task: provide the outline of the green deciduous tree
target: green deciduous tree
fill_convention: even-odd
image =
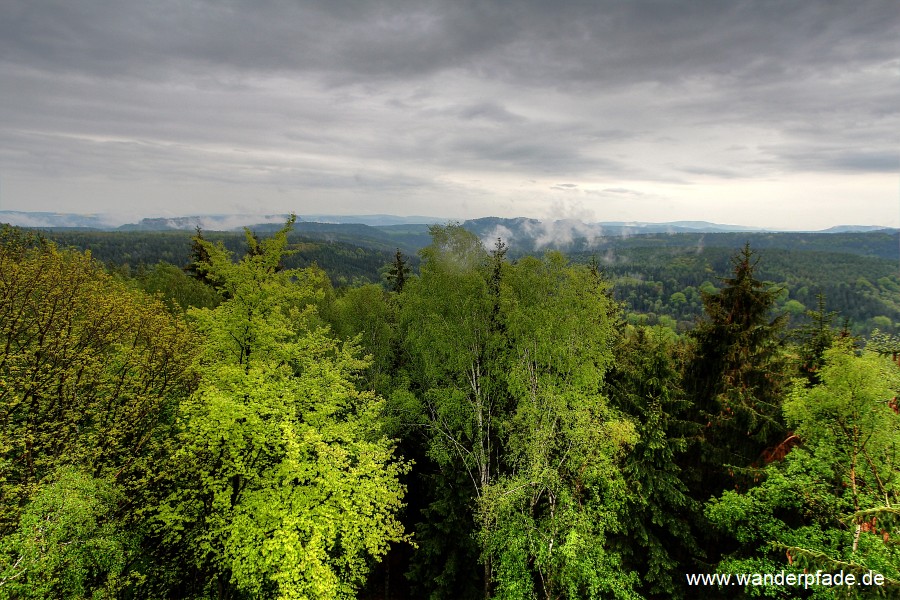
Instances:
[[[790,451],[784,459],[767,465],[761,485],[743,493],[728,491],[706,508],[710,519],[736,538],[741,546],[724,558],[718,569],[731,572],[776,571],[782,568],[842,570],[860,575],[872,570],[886,577],[888,587],[852,589],[857,597],[877,597],[896,594],[900,587],[900,553],[892,539],[898,534],[897,505],[900,499],[900,419],[888,403],[900,387],[900,371],[888,359],[867,352],[858,357],[847,340],[826,351],[818,385],[809,388],[804,380],[797,380],[784,409],[788,424],[794,428],[801,446]]]
[[[409,359],[409,393],[418,399],[427,454],[436,468],[433,500],[423,513],[431,522],[417,528],[421,547],[415,573],[420,582],[429,577],[438,585],[422,586],[433,598],[474,596],[475,590],[466,587],[479,552],[483,569],[482,596],[503,598],[632,596],[636,575],[623,569],[619,554],[609,549],[609,533],[621,529],[617,516],[626,490],[617,465],[623,451],[635,439],[632,425],[611,410],[600,390],[603,378],[611,364],[614,307],[601,280],[587,268],[570,266],[559,253],[508,264],[502,242],[489,253],[475,236],[454,225],[432,229],[433,244],[422,252],[421,277],[410,279],[400,297],[403,347]],[[452,523],[458,532],[454,539],[437,538],[443,528],[433,522]],[[467,542],[476,538],[477,549]]]
[[[325,307],[324,314],[331,325],[334,332],[339,339],[354,339],[358,342],[363,353],[370,358],[369,364],[365,371],[365,388],[387,394],[389,392],[391,376],[399,361],[399,342],[397,334],[397,306],[394,297],[380,285],[367,284],[357,287],[345,289]]]
[[[810,440],[816,447],[827,448],[830,455],[842,466],[840,474],[847,486],[854,512],[883,505],[889,507],[900,502],[900,419],[890,405],[900,386],[900,373],[891,362],[871,352],[857,358],[850,343],[846,340],[825,352],[825,363],[820,374],[822,384],[809,389],[796,386],[784,409],[789,423],[801,439]],[[859,537],[860,527],[858,523],[854,534]]]
[[[0,598],[115,598],[122,587],[126,564],[134,549],[128,547],[133,540],[121,528],[114,518],[124,498],[121,490],[108,481],[96,479],[72,467],[60,467],[23,510],[17,529],[0,540]]]
[[[866,344],[866,349],[876,353],[882,356],[889,356],[895,362],[900,363],[900,336],[895,335],[882,332],[875,329]]]
[[[0,251],[0,528],[7,563],[24,569],[7,576],[14,596],[27,595],[18,585],[26,580],[37,597],[102,594],[139,575],[146,523],[142,515],[160,493],[157,484],[163,465],[175,449],[176,416],[181,399],[191,394],[196,382],[190,368],[196,354],[196,337],[158,301],[107,275],[88,255],[58,250],[52,245],[13,239],[5,233]],[[102,559],[103,545],[108,543],[111,554]]]
[[[498,466],[498,422],[508,409],[503,404],[507,396],[502,387],[497,357],[503,342],[492,319],[494,303],[488,284],[488,254],[475,236],[456,225],[431,228],[433,243],[421,251],[423,262],[421,276],[407,282],[401,298],[401,326],[404,350],[409,357],[412,383],[419,395],[422,411],[417,419],[427,431],[427,454],[442,470],[465,476],[466,488],[456,488],[459,500],[450,504],[438,500],[431,507],[431,517],[466,523],[465,515],[473,515],[473,501],[481,496],[494,477]],[[447,593],[452,595],[456,578],[471,577],[471,566],[459,565],[463,570],[453,574],[444,572],[448,562],[447,553],[454,554],[456,541],[435,538],[422,542],[431,548],[425,556],[435,557],[435,564],[419,570],[426,581],[439,577],[447,583]],[[452,511],[439,517],[433,512],[441,508]],[[489,566],[485,566],[485,581],[489,583]],[[472,536],[472,529],[460,534]],[[458,477],[443,476],[452,482]],[[469,526],[474,526],[474,520],[468,520]]]
[[[612,361],[612,322],[604,284],[586,268],[569,266],[561,255],[553,252],[543,259],[525,258],[509,268],[500,282],[500,317],[506,342],[503,357],[503,381],[515,405],[504,429],[504,472],[488,483],[478,503],[482,521],[479,534],[485,554],[493,562],[494,598],[634,598],[635,574],[622,568],[621,555],[609,549],[608,536],[622,527],[618,517],[626,490],[616,461],[624,449],[635,441],[633,425],[612,413],[600,391],[603,378]]]
[[[168,263],[160,262],[151,268],[140,273],[138,277],[138,285],[147,293],[153,295],[159,295],[171,311],[181,313],[192,307],[201,308],[206,307],[211,308],[217,305],[221,299],[212,288],[191,277],[181,269]]]
[[[170,453],[177,402],[192,391],[194,382],[188,368],[195,353],[195,339],[184,323],[171,316],[160,303],[110,278],[88,256],[47,246],[21,252],[0,248],[0,422],[4,431],[0,443],[0,533],[16,523],[18,510],[59,465],[78,465],[96,477],[114,477],[118,484],[136,493],[163,457]]]
[[[225,290],[228,299],[215,308],[190,312],[207,341],[207,350],[199,367],[203,377],[198,390],[184,408],[182,446],[173,465],[173,490],[154,518],[166,529],[163,542],[184,563],[183,582],[172,585],[180,595],[208,597],[352,598],[373,561],[386,552],[389,543],[405,539],[396,515],[404,492],[398,478],[407,468],[393,457],[393,444],[378,432],[377,420],[382,402],[370,392],[358,392],[353,381],[366,364],[352,344],[336,342],[314,313],[321,271],[280,269],[290,223],[235,264],[223,248],[207,244],[210,278]]]

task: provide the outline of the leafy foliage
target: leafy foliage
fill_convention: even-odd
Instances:
[[[339,339],[354,340],[359,343],[362,353],[370,359],[365,370],[363,380],[365,388],[386,394],[391,391],[390,381],[398,361],[399,345],[396,326],[397,322],[397,306],[391,295],[380,286],[371,284],[341,290],[336,298],[324,303],[322,315],[328,322]]]
[[[198,235],[185,231],[147,232],[49,231],[42,234],[62,246],[84,251],[89,250],[95,259],[113,268],[134,271],[141,266],[148,268],[161,262],[187,268],[189,274],[197,275],[195,268],[206,261],[201,245],[197,245],[193,239]],[[374,248],[363,247],[362,240],[340,239],[327,235],[312,238],[305,235],[292,234],[289,241],[295,252],[284,258],[286,268],[302,268],[316,266],[327,272],[337,287],[362,284],[381,282],[380,268],[392,258],[391,246]],[[200,237],[206,242],[222,242],[229,251],[239,254],[247,249],[246,235],[238,232],[202,232]]]
[[[610,308],[603,283],[585,268],[571,268],[560,254],[551,253],[543,260],[526,257],[507,270],[501,282],[501,316],[507,347],[503,369],[505,384],[514,403],[504,438],[506,472],[488,485],[479,503],[484,523],[480,535],[486,555],[493,558],[497,598],[562,597],[568,598],[633,597],[634,574],[622,569],[620,556],[608,549],[607,536],[620,528],[618,513],[625,489],[615,460],[635,438],[632,424],[616,417],[599,391],[612,357]]]
[[[649,240],[619,240],[627,249],[580,266],[557,253],[517,258],[500,239],[491,251],[461,226],[433,227],[418,276],[411,274],[416,261],[395,253],[389,285],[361,284],[364,271],[377,275],[390,256],[344,245],[290,239],[291,221],[278,232],[196,235],[192,278],[177,266],[142,259],[182,243],[183,265],[190,247],[185,234],[71,234],[128,263],[108,274],[88,255],[57,248],[41,236],[6,227],[0,235],[0,598],[435,598],[692,598],[682,575],[712,566],[723,573],[822,570],[880,574],[888,585],[842,590],[859,597],[897,594],[900,412],[894,304],[900,287],[875,258],[838,256],[825,269],[817,238],[756,236],[771,247],[796,242],[793,251],[767,254],[764,264],[745,246],[718,287],[711,283],[729,264],[724,248],[675,248],[686,239],[659,238],[664,250],[640,247]],[[823,272],[847,292],[829,304],[841,310],[861,298],[867,326],[880,327],[863,346],[814,293]],[[834,597],[834,590],[755,586],[719,590],[720,596]],[[862,237],[827,237],[844,251],[863,252]],[[783,314],[808,320],[786,338]],[[310,256],[328,257],[337,289]],[[683,337],[678,334],[702,308],[707,316]],[[617,297],[649,315],[623,314]],[[411,589],[395,575],[406,567]]]
[[[709,505],[707,512],[712,521],[733,534],[742,546],[719,564],[722,571],[778,570],[786,566],[795,570],[816,568],[862,573],[871,570],[886,577],[886,586],[854,590],[861,598],[896,593],[900,579],[900,553],[891,538],[897,533],[896,503],[900,497],[900,465],[896,462],[900,445],[900,420],[885,400],[900,386],[900,373],[894,364],[873,354],[856,356],[851,345],[842,343],[827,351],[819,385],[809,388],[799,379],[784,407],[788,422],[803,440],[803,447],[792,450],[782,462],[771,463],[765,470],[765,481],[743,494],[730,490]],[[776,589],[756,590],[774,595]]]
[[[351,598],[363,581],[371,560],[384,554],[389,543],[405,539],[396,515],[404,492],[398,478],[407,467],[393,458],[392,443],[374,432],[381,403],[372,393],[358,392],[353,385],[355,374],[365,367],[351,344],[338,344],[318,322],[313,304],[318,293],[320,271],[280,269],[290,223],[235,264],[222,246],[206,245],[210,259],[207,273],[228,299],[214,309],[196,309],[190,312],[207,341],[207,350],[199,367],[203,375],[199,389],[184,406],[182,443],[173,465],[174,486],[155,518],[166,530],[163,541],[184,558],[188,571],[180,595],[205,595],[226,590],[250,596],[271,595],[287,598]]]
[[[449,520],[475,524],[465,516],[471,515],[473,503],[492,481],[498,468],[498,430],[507,410],[496,357],[502,340],[491,319],[495,299],[491,297],[486,279],[487,254],[478,239],[458,226],[433,227],[433,244],[422,251],[423,261],[421,277],[408,281],[401,296],[400,324],[404,350],[410,358],[410,379],[417,392],[421,411],[415,420],[425,428],[427,457],[443,471],[452,471],[451,481],[461,475],[466,481],[466,487],[459,491],[459,502],[449,505],[436,498],[431,507],[432,514],[441,507],[452,512],[442,516]],[[458,573],[446,573],[442,564],[446,546],[454,544],[452,540],[432,539],[429,544],[433,548],[429,555],[437,559],[437,564],[423,571],[429,579],[442,572],[448,584],[445,593],[450,594],[457,587],[454,578],[471,576],[474,565],[463,565]],[[482,583],[489,586],[490,568],[486,564]]]
[[[856,245],[827,234],[772,234],[777,236],[810,236],[816,243],[787,244],[787,249],[781,243],[757,244],[768,240],[759,236],[731,237],[737,245],[749,239],[754,250],[762,258],[757,269],[757,279],[769,282],[781,290],[773,307],[775,313],[789,316],[791,325],[798,326],[811,323],[804,310],[815,310],[819,294],[826,298],[829,308],[850,321],[849,328],[853,334],[870,334],[874,328],[897,334],[896,323],[900,323],[900,280],[897,275],[896,235],[893,239],[892,253],[885,256],[864,251],[869,234],[860,235]],[[716,275],[728,271],[734,247],[715,240],[719,234],[695,238],[692,246],[679,234],[671,237],[686,245],[680,247],[667,237],[629,238],[606,250],[600,248],[572,257],[576,261],[586,263],[594,257],[601,257],[604,270],[613,285],[614,296],[632,312],[643,317],[650,324],[667,324],[681,332],[691,329],[704,310],[701,291],[711,292],[716,289]],[[644,246],[629,246],[630,241]]]
[[[0,253],[0,404],[0,534],[3,538],[5,592],[15,597],[76,597],[111,594],[140,574],[125,567],[139,568],[140,542],[145,524],[140,514],[154,500],[160,467],[174,450],[175,416],[179,401],[196,387],[190,366],[196,351],[196,336],[157,301],[104,273],[87,255],[58,250],[50,243],[6,235]]]
[[[612,305],[602,281],[588,269],[570,266],[559,253],[507,264],[502,243],[489,255],[475,237],[456,226],[432,229],[434,243],[423,251],[422,276],[407,283],[401,296],[401,321],[413,389],[423,406],[420,421],[427,440],[428,455],[445,477],[468,481],[468,490],[453,513],[441,515],[446,519],[461,520],[460,510],[468,510],[482,551],[484,597],[525,598],[538,594],[553,597],[597,597],[609,593],[630,598],[635,575],[622,570],[620,557],[607,549],[607,534],[618,529],[617,513],[624,490],[616,462],[622,451],[635,440],[633,427],[610,410],[600,391],[604,375],[612,362]],[[437,497],[426,513],[432,515],[449,508]],[[454,575],[443,572],[444,580],[452,583]],[[432,550],[428,557],[448,556]]]
[[[137,493],[160,460],[170,452],[173,413],[179,398],[189,393],[195,383],[189,371],[196,340],[184,323],[177,321],[158,303],[120,283],[104,273],[88,256],[57,249],[51,245],[25,251],[0,249],[0,421],[4,424],[0,445],[0,480],[4,484],[0,504],[0,532],[9,529],[18,519],[18,511],[60,464],[78,465],[97,476],[116,478],[117,483]]]
[[[122,492],[110,482],[93,478],[71,467],[63,467],[58,470],[38,492],[24,510],[15,531],[0,541],[0,598],[113,598],[120,589],[129,551],[129,540],[111,515],[115,515],[118,505],[123,501]]]
[[[161,262],[149,269],[139,268],[135,277],[139,287],[149,294],[159,296],[171,312],[183,313],[190,308],[213,308],[221,301],[221,297],[209,286],[187,275],[184,271],[171,264]]]

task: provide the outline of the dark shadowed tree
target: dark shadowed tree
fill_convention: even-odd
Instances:
[[[397,293],[401,292],[409,276],[410,270],[399,248],[396,251],[394,260],[391,264],[385,276],[388,282],[390,291]]]
[[[820,383],[820,378],[818,374],[824,363],[824,352],[830,348],[836,338],[836,334],[833,324],[838,313],[831,311],[826,311],[825,297],[822,293],[816,295],[817,303],[817,310],[807,310],[805,314],[810,322],[800,327],[796,333],[799,339],[800,363],[799,367],[802,375],[813,385]]]
[[[758,259],[748,244],[732,259],[733,276],[722,279],[723,287],[715,293],[702,293],[705,317],[690,334],[695,346],[685,374],[685,387],[689,398],[694,404],[693,418],[702,428],[699,442],[693,450],[693,473],[701,477],[692,484],[701,501],[739,482],[741,470],[756,462],[764,449],[783,440],[786,432],[781,413],[782,395],[787,382],[782,335],[786,316],[772,318],[771,314],[779,292],[755,277]]]
[[[687,449],[689,437],[696,434],[697,426],[685,420],[689,408],[677,364],[677,341],[669,328],[629,327],[621,337],[616,350],[616,362],[606,381],[606,388],[613,406],[633,419],[639,437],[632,450],[624,459],[622,468],[629,490],[623,512],[623,531],[616,539],[628,566],[637,570],[641,578],[640,591],[649,597],[683,598],[691,591],[685,589],[683,575],[698,549],[691,526],[702,506],[691,498],[678,461]]]
[[[184,269],[186,273],[205,284],[212,286],[212,281],[208,276],[208,272],[210,264],[210,258],[201,229],[198,225],[195,230],[195,234],[191,240],[190,262]]]

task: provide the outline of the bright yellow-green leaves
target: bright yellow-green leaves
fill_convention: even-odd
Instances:
[[[398,479],[407,467],[393,458],[393,443],[377,434],[381,400],[372,394],[357,391],[353,380],[366,365],[353,345],[336,342],[320,324],[313,305],[321,288],[321,274],[315,270],[293,271],[279,269],[289,226],[261,243],[236,264],[222,248],[208,245],[209,275],[227,299],[216,308],[190,312],[208,341],[201,365],[201,387],[185,406],[183,445],[175,460],[179,483],[160,511],[159,518],[170,531],[168,543],[185,545],[198,571],[208,578],[207,589],[234,589],[250,595],[291,599],[351,598],[362,583],[372,561],[385,553],[389,543],[406,539],[396,517],[404,491]]]
[[[900,389],[900,369],[886,357],[869,352],[856,356],[853,347],[846,343],[840,343],[824,353],[825,364],[818,374],[822,384],[809,388],[798,382],[784,408],[788,423],[802,439],[812,444],[829,446],[832,450],[843,456],[848,466],[856,465],[856,471],[871,471],[870,465],[880,464],[900,452],[900,418],[887,406]],[[876,479],[881,480],[884,485],[900,476],[900,464],[890,460],[885,464],[892,472],[881,469],[870,473],[873,485]]]

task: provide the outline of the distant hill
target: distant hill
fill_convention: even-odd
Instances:
[[[644,247],[708,247],[737,248],[748,242],[756,248],[778,248],[790,250],[839,252],[896,260],[898,252],[896,230],[874,226],[841,225],[819,232],[774,232],[736,225],[724,225],[701,221],[680,221],[664,223],[636,222],[609,222],[587,223],[577,220],[542,221],[524,217],[511,218],[486,217],[462,222],[462,226],[477,235],[488,248],[500,237],[509,247],[512,257],[554,249],[570,253],[602,253],[611,248]],[[204,231],[238,231],[245,226],[260,234],[277,231],[289,216],[284,214],[250,215],[204,215],[180,217],[145,218],[136,223],[114,226],[108,216],[37,212],[0,211],[0,221],[20,226],[61,231],[190,232],[199,227]],[[313,241],[344,243],[379,251],[391,252],[398,248],[409,256],[430,243],[428,217],[306,215],[297,218],[295,233]]]
[[[741,231],[766,231],[761,228],[737,225],[719,224],[703,221],[677,221],[660,223],[642,222],[602,222],[597,224],[611,230],[628,231],[634,233],[659,233],[682,232],[718,232]]]
[[[147,231],[192,230],[198,226],[207,231],[232,231],[247,226],[254,228],[282,224],[289,215],[274,213],[215,215],[197,215],[173,217],[147,217],[135,223],[123,223],[123,217],[111,214],[92,213],[88,214],[48,212],[0,211],[0,222],[19,226],[43,228],[87,228],[103,230]],[[514,233],[544,230],[549,232],[569,230],[586,235],[631,235],[649,233],[663,233],[768,231],[760,228],[738,225],[720,224],[704,221],[634,222],[616,221],[588,223],[577,220],[542,221],[524,217],[511,218],[485,217],[464,221],[465,225],[475,231],[482,232],[498,226],[507,228]],[[334,225],[360,224],[374,227],[443,224],[454,219],[425,216],[402,216],[383,214],[361,215],[319,215],[298,215],[298,221]],[[865,232],[888,228],[880,226],[858,225],[838,225],[822,231],[828,233]]]
[[[49,212],[0,211],[0,222],[18,226],[49,229],[67,229],[72,228],[102,230],[148,231],[192,230],[199,226],[206,231],[228,231],[239,230],[245,226],[257,228],[283,224],[289,215],[283,214],[198,215],[174,217],[152,217],[144,218],[135,223],[123,223],[124,219],[120,216],[109,214],[85,214]],[[298,222],[311,222],[329,224],[362,224],[376,227],[446,223],[447,219],[424,216],[401,216],[378,214],[374,215],[298,215]]]
[[[789,314],[792,328],[807,323],[805,310],[816,308],[818,293],[824,295],[828,309],[839,313],[834,326],[840,326],[846,321],[853,334],[868,335],[876,328],[892,333],[900,332],[900,279],[898,273],[896,233],[890,240],[894,255],[889,259],[866,252],[844,252],[841,247],[853,250],[878,247],[868,237],[885,235],[879,232],[848,234],[776,234],[824,238],[848,237],[831,251],[809,244],[787,244],[765,246],[751,241],[758,263],[757,277],[778,291],[775,314]],[[703,314],[702,293],[722,286],[721,278],[730,276],[736,247],[707,245],[698,247],[648,245],[612,246],[602,253],[577,253],[569,255],[570,260],[584,264],[593,262],[599,265],[612,284],[612,295],[650,323],[675,323],[681,331],[690,329]]]
[[[608,223],[585,224],[579,221],[565,220],[546,222],[526,218],[508,219],[491,217],[466,221],[461,226],[476,234],[488,248],[499,236],[509,246],[511,255],[515,256],[555,249],[571,254],[582,253],[602,254],[612,249],[645,247],[694,248],[699,252],[705,247],[712,247],[736,249],[748,242],[755,248],[766,248],[805,251],[836,252],[879,257],[894,260],[898,259],[897,230],[879,227],[857,231],[852,226],[832,228],[824,232],[778,232],[750,229],[729,229],[737,226],[719,225],[702,222],[612,224]]]
[[[235,231],[252,224],[258,227],[273,227],[277,230],[287,219],[289,215],[277,214],[270,215],[210,215],[175,217],[145,218],[134,224],[121,225],[117,229],[121,231],[166,231],[177,230],[190,231],[199,228],[208,231]]]
[[[855,233],[888,230],[889,228],[878,226],[843,225],[839,226],[835,226],[821,231],[824,233]]]
[[[60,228],[90,230],[109,230],[115,227],[107,216],[95,214],[77,214],[45,212],[0,211],[0,222],[21,227],[38,228]]]
[[[210,231],[230,231],[239,230],[246,226],[258,231],[276,230],[282,226],[289,216],[288,214],[273,214],[269,215],[206,215],[179,217],[145,218],[135,224],[119,225],[118,230],[135,231],[193,230],[197,227]],[[297,217],[297,224],[310,223],[328,225],[365,225],[373,227],[383,227],[419,225],[425,228],[427,224],[443,222],[439,219],[419,216],[401,217],[390,215],[353,215],[349,216],[329,215],[303,215]]]
[[[436,217],[422,216],[402,216],[379,214],[374,215],[303,215],[297,218],[303,221],[324,223],[343,224],[362,224],[379,227],[401,225],[426,225],[438,223],[446,223],[449,219]]]
[[[294,227],[294,231],[305,238],[329,242],[342,242],[384,251],[393,251],[398,248],[405,253],[413,254],[430,243],[430,238],[427,225],[419,224],[381,226],[377,227],[363,224],[340,224],[305,222],[297,222]]]
[[[180,230],[156,231],[93,231],[74,229],[41,230],[42,235],[60,246],[91,252],[92,257],[114,269],[124,268],[128,271],[150,267],[162,261],[181,267],[189,264],[192,232]],[[395,247],[383,248],[363,247],[338,240],[314,239],[304,234],[292,233],[287,240],[294,253],[284,259],[285,267],[301,268],[316,264],[328,273],[333,283],[340,286],[381,281],[381,269],[393,259]],[[237,256],[242,256],[246,249],[245,235],[238,232],[205,232],[204,237],[213,242],[220,243]],[[418,264],[418,257],[414,253],[406,255],[414,269]]]

